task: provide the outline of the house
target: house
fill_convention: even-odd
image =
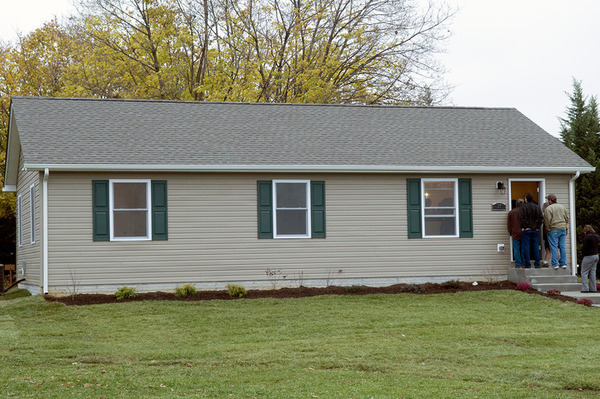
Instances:
[[[506,229],[507,214],[516,199],[531,191],[541,205],[546,193],[554,193],[569,209],[574,222],[574,184],[579,175],[595,169],[518,111],[510,108],[423,107],[291,104],[224,103],[104,99],[12,97],[4,190],[17,192],[17,273],[31,293],[113,293],[125,284],[141,291],[170,290],[189,282],[201,289],[219,289],[232,282],[252,288],[292,285],[387,285],[397,283],[505,277],[511,265],[510,241]],[[574,236],[568,244],[569,265],[576,264]]]

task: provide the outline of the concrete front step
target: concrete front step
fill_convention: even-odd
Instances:
[[[529,277],[528,281],[534,289],[539,291],[546,292],[551,289],[556,289],[562,291],[575,291],[580,289],[581,285],[578,281],[576,276],[566,275],[559,276],[553,275],[555,276],[541,276]]]
[[[508,279],[516,283],[527,282],[535,289],[542,292],[546,292],[552,289],[556,289],[562,292],[567,291],[575,291],[580,290],[581,285],[577,281],[577,277],[571,275],[570,269],[557,269],[545,267],[546,268],[530,268],[508,269],[507,274]]]
[[[533,276],[529,277],[531,284],[537,284],[564,283],[577,283],[578,281],[577,277],[569,275],[568,276],[562,275],[556,275],[552,276]]]
[[[558,282],[563,277],[565,282],[570,282],[572,276],[569,269],[555,269],[545,267],[547,268],[509,268],[507,271],[507,279],[516,283],[525,282],[531,283],[531,279],[540,279],[551,278],[553,282]]]

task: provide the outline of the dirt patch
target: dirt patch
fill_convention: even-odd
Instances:
[[[399,284],[383,287],[353,286],[349,287],[331,286],[323,288],[300,287],[294,288],[285,288],[270,290],[248,290],[244,299],[267,298],[296,298],[323,295],[356,295],[379,294],[399,294],[403,293],[428,294],[453,293],[467,291],[502,290],[515,290],[516,284],[509,281],[499,281],[497,282],[479,282],[476,286],[469,282],[450,282],[439,284],[429,283],[417,285],[413,284]],[[60,302],[70,305],[85,305],[152,300],[202,301],[209,300],[235,300],[239,298],[229,296],[226,291],[199,291],[196,295],[179,298],[173,293],[169,292],[138,293],[136,298],[117,301],[114,295],[104,294],[80,294],[72,296],[55,297],[46,295],[45,300],[55,302]],[[550,295],[530,289],[529,293],[542,295],[563,301],[576,302],[574,298],[558,295]]]

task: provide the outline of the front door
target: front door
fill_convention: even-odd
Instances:
[[[535,204],[536,203],[541,207],[544,201],[545,195],[545,179],[509,179],[510,210],[516,207],[516,203],[519,198],[523,198],[526,193],[531,193],[533,196]],[[542,238],[542,232],[540,232],[540,254],[542,254],[545,242]],[[514,262],[514,257],[512,239],[511,240],[511,261]]]

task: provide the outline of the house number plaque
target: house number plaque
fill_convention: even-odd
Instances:
[[[506,211],[507,208],[505,203],[493,203],[491,206],[491,210],[494,211]]]

